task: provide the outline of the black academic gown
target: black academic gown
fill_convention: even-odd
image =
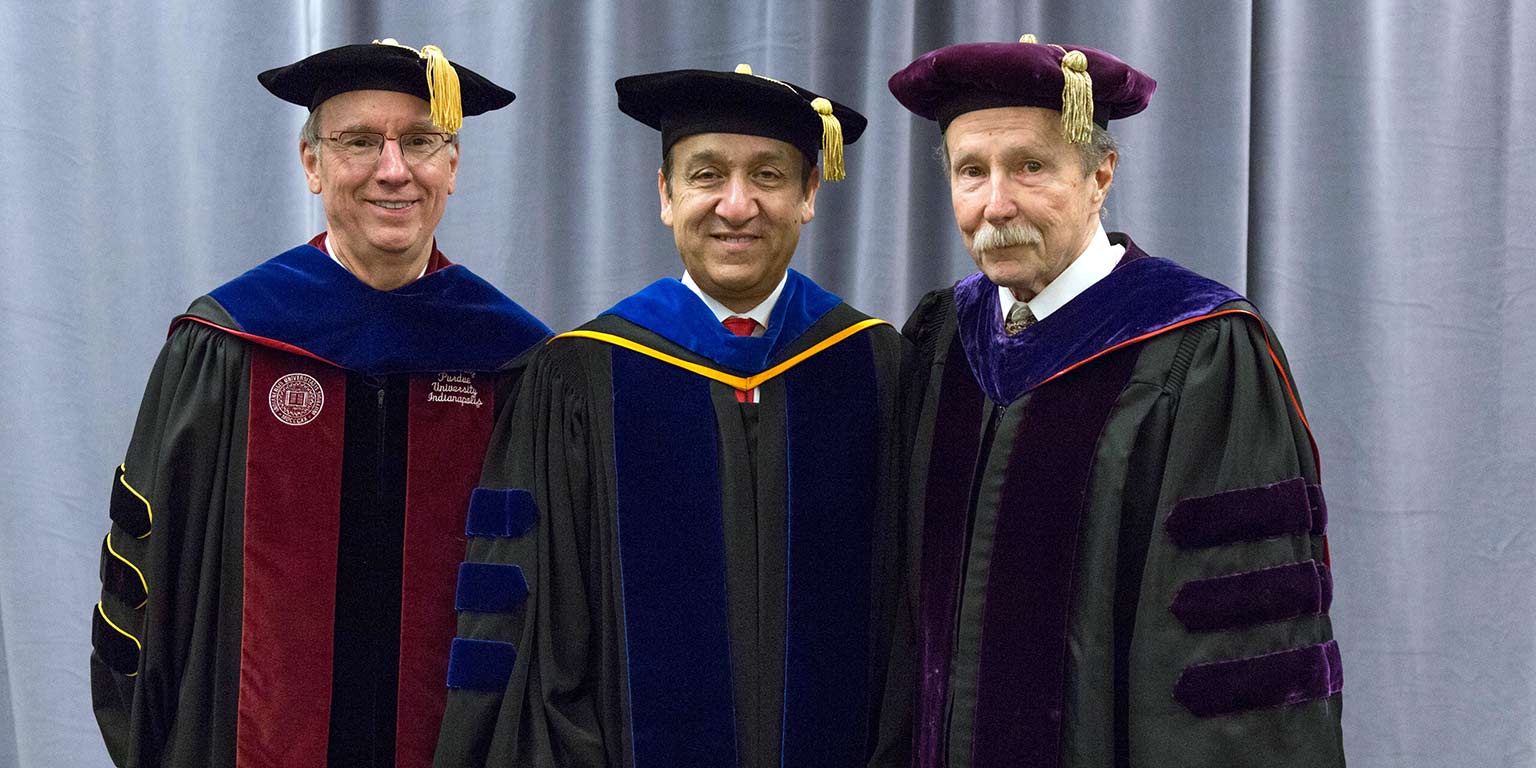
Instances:
[[[903,571],[901,373],[908,345],[889,325],[876,323],[792,271],[763,338],[734,338],[678,280],[662,280],[574,332],[555,339],[534,359],[516,410],[499,423],[471,513],[471,541],[459,591],[460,624],[450,669],[451,694],[435,764],[558,766],[826,766],[907,765],[911,657]],[[758,404],[738,404],[732,387],[708,375],[765,373]],[[808,353],[785,371],[774,368]]]
[[[918,631],[921,678],[916,707],[915,766],[1174,767],[1343,766],[1340,726],[1342,676],[1327,611],[1331,597],[1323,505],[1313,444],[1280,346],[1251,305],[1224,287],[1142,252],[1121,235],[1110,236],[1128,249],[1114,273],[1015,338],[1002,333],[996,288],[980,274],[924,298],[905,329],[928,366],[909,494],[923,521]]]
[[[195,302],[176,323],[153,369],[130,445],[113,482],[110,532],[102,544],[102,598],[93,609],[92,700],[111,757],[122,766],[423,766],[429,761],[443,704],[444,647],[453,633],[452,597],[468,499],[496,413],[513,398],[523,354],[547,336],[547,329],[478,277],[434,254],[431,274],[394,292],[366,288],[312,244],[289,251]]]

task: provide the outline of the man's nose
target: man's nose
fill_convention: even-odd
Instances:
[[[993,174],[988,181],[988,196],[983,213],[985,219],[995,225],[1005,223],[1016,217],[1019,212],[1015,199],[1015,186],[1006,174]]]
[[[404,183],[410,179],[410,170],[405,158],[398,138],[386,138],[382,147],[375,170],[375,176],[386,183]]]
[[[731,177],[715,207],[716,214],[732,225],[744,224],[755,216],[759,210],[753,188],[745,178]]]

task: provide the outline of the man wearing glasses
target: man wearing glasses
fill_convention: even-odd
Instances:
[[[453,597],[468,501],[496,413],[513,396],[523,353],[549,335],[546,327],[493,287],[436,250],[434,233],[456,179],[461,118],[506,106],[515,96],[427,45],[419,51],[387,41],[331,49],[258,76],[269,92],[311,110],[298,143],[307,185],[322,198],[328,230],[201,297],[176,320],[151,376],[125,458],[112,483],[110,532],[102,544],[102,599],[93,609],[92,699],[109,752],[118,765],[304,765],[391,766],[429,761],[445,699],[446,650],[454,631]]]

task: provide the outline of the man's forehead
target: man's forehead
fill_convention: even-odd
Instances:
[[[757,160],[779,160],[788,161],[800,152],[789,143],[777,139],[756,135],[732,133],[700,133],[681,138],[672,148],[675,155],[685,161],[703,160],[709,158],[740,161]]]
[[[326,122],[334,124],[340,123],[377,122],[385,120],[414,127],[433,126],[429,102],[413,95],[393,91],[375,90],[357,90],[342,93],[325,100],[317,108]]]
[[[956,117],[945,130],[944,137],[947,145],[952,152],[972,147],[989,146],[1011,146],[1049,148],[1064,148],[1068,146],[1059,124],[1059,111],[1035,107],[1001,107],[968,112]]]

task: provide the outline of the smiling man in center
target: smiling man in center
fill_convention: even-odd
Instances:
[[[438,765],[723,766],[907,764],[910,660],[901,485],[901,375],[910,347],[889,325],[860,313],[789,267],[803,225],[812,220],[820,181],[843,178],[842,147],[862,134],[866,120],[856,112],[796,86],[754,74],[744,65],[735,72],[681,70],[623,78],[616,83],[621,111],[662,133],[662,164],[657,177],[661,219],[671,230],[686,273],[657,281],[540,351],[514,414],[499,426],[471,515],[471,540],[460,582],[460,632],[453,651],[450,702],[437,757]]]

